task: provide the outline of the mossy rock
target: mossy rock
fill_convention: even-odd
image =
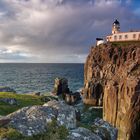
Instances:
[[[53,121],[49,123],[46,129],[46,132],[42,133],[43,134],[38,134],[33,136],[27,137],[28,136],[24,136],[19,132],[15,129],[10,127],[5,128],[3,127],[0,128],[0,140],[5,140],[3,139],[10,140],[65,140],[67,137],[69,133],[68,132],[68,131],[65,126],[59,126],[57,125],[57,121],[54,119]]]
[[[0,128],[0,139],[14,140],[17,140],[23,138],[21,134],[16,130],[12,128]]]

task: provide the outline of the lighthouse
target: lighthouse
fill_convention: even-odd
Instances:
[[[115,20],[112,26],[112,34],[115,34],[120,32],[120,24],[118,20]]]
[[[140,41],[140,31],[136,31],[122,32],[120,30],[120,24],[118,20],[116,20],[113,22],[112,29],[112,34],[107,36],[106,37],[106,41],[109,42],[120,42],[135,41]]]

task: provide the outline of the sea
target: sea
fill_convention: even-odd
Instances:
[[[54,81],[56,77],[67,78],[70,90],[74,92],[79,90],[83,87],[84,77],[84,64],[56,64],[36,63],[1,63],[0,66],[0,86],[5,86],[9,87],[13,89],[18,93],[31,93],[36,92],[47,93],[53,91]]]

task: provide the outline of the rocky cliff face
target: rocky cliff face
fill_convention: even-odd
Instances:
[[[85,73],[84,77],[85,79],[85,83],[83,91],[83,100],[86,104],[99,105],[103,105],[103,118],[114,126],[118,128],[118,140],[140,140],[140,43],[119,43],[111,44],[107,44],[98,46],[99,47],[92,47],[89,55],[85,64]]]

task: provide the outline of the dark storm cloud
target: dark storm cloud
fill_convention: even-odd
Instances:
[[[129,0],[124,1],[118,0],[1,0],[0,3],[0,50],[6,49],[10,54],[5,52],[3,55],[3,59],[0,59],[3,63],[5,58],[13,57],[15,61],[22,57],[24,62],[24,58],[28,58],[28,62],[84,62],[90,46],[95,42],[95,37],[103,37],[111,32],[112,21],[116,18],[120,19],[122,30],[136,29],[140,28],[139,22],[138,13],[130,8],[131,6],[131,1]]]

